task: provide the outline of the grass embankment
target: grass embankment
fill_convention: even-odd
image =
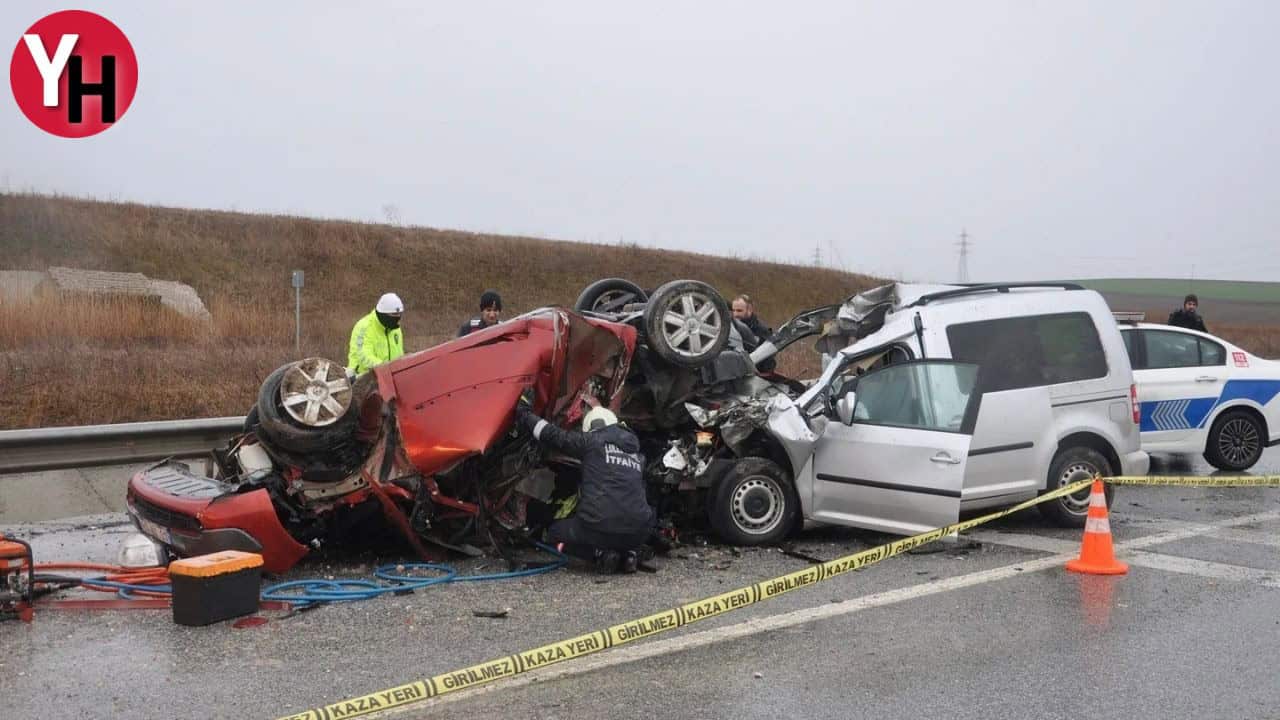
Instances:
[[[1195,293],[1202,304],[1214,301],[1223,301],[1261,303],[1280,303],[1280,282],[1172,279],[1132,278],[1109,278],[1078,281],[1084,286],[1105,293],[1146,296],[1165,296],[1179,300],[1188,293]]]
[[[251,404],[260,383],[272,369],[300,355],[294,351],[294,299],[289,280],[292,269],[304,269],[302,355],[321,355],[344,361],[351,323],[370,310],[381,292],[395,291],[406,301],[406,350],[417,351],[451,338],[463,321],[476,313],[479,294],[489,286],[502,292],[507,316],[548,304],[570,305],[584,286],[601,277],[623,276],[649,288],[678,277],[709,281],[728,297],[744,291],[755,296],[762,316],[776,325],[801,309],[826,304],[877,283],[876,279],[831,270],[625,246],[611,246],[386,225],[145,206],[29,195],[0,194],[0,269],[41,270],[54,266],[141,273],[194,286],[214,317],[208,324],[128,301],[44,299],[28,303],[0,303],[0,429],[243,414]],[[782,369],[799,372],[817,367],[811,343],[799,343],[782,356]]]

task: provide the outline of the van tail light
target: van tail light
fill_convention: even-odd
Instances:
[[[1130,389],[1130,393],[1132,413],[1132,417],[1134,424],[1140,425],[1141,419],[1140,403],[1139,402],[1136,388],[1136,384],[1131,384]]]

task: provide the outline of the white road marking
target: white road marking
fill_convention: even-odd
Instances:
[[[1280,518],[1280,511],[1270,511],[1232,519],[1210,524],[1170,523],[1174,529],[1115,543],[1116,554],[1120,560],[1136,566],[1215,579],[1254,582],[1269,587],[1280,587],[1280,571],[1270,571],[1225,563],[1205,561],[1146,551],[1142,549],[1193,537],[1206,536],[1240,538],[1248,542],[1260,542],[1280,546],[1280,542],[1253,532],[1234,530],[1233,526],[1252,524]],[[1060,539],[1019,533],[1004,533],[988,530],[970,532],[969,537],[979,541],[1031,550],[1060,553],[1078,552],[1078,543]]]
[[[1209,534],[1213,537],[1234,542],[1240,542],[1280,548],[1280,536],[1273,531],[1251,530],[1244,530],[1224,528],[1216,529]]]
[[[1078,554],[1081,542],[1042,536],[1018,533],[1004,533],[993,531],[970,531],[966,536],[971,539],[986,543],[1046,552],[1067,554],[1073,557]]]
[[[1280,588],[1280,571],[1270,571],[1247,567],[1142,551],[1136,551],[1122,556],[1121,560],[1135,566],[1177,573],[1238,582],[1254,582],[1271,588]]]
[[[763,617],[751,618],[735,624],[614,649],[504,680],[449,694],[420,703],[376,713],[372,717],[384,718],[418,712],[440,705],[473,698],[497,690],[508,690],[542,682],[577,676],[597,670],[759,634],[837,617],[865,610],[1059,567],[1078,556],[1079,543],[1019,533],[1002,533],[986,530],[970,532],[967,536],[987,542],[1057,554],[986,570],[818,606]],[[1221,579],[1251,580],[1278,587],[1277,574],[1249,568],[1177,558],[1146,552],[1132,552],[1123,558],[1136,565]],[[1280,519],[1280,511],[1270,511],[1204,524],[1188,524],[1163,532],[1118,543],[1117,548],[1133,550],[1212,533],[1224,528]]]

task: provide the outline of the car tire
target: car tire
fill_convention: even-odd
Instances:
[[[1208,437],[1204,457],[1208,463],[1220,470],[1237,472],[1247,470],[1257,463],[1262,454],[1266,439],[1264,428],[1256,416],[1244,410],[1231,410],[1221,414],[1212,425]]]
[[[713,499],[708,509],[710,524],[720,538],[733,545],[751,546],[773,544],[782,540],[794,528],[799,512],[799,501],[788,473],[775,463],[764,458],[743,458],[733,463],[713,489]]]
[[[280,387],[286,376],[298,363],[289,363],[279,368],[269,375],[260,388],[256,408],[258,426],[266,442],[289,454],[305,455],[325,452],[348,443],[352,437],[357,418],[357,397],[367,393],[371,386],[372,373],[364,374],[351,389],[351,396],[341,414],[329,424],[318,427],[304,425],[286,412],[281,400]]]
[[[642,288],[628,280],[621,278],[608,278],[599,280],[586,287],[580,294],[574,304],[574,310],[582,312],[613,313],[621,313],[626,305],[636,303],[645,303],[648,297]]]
[[[1051,462],[1046,490],[1048,492],[1080,480],[1095,476],[1108,477],[1113,471],[1107,459],[1098,451],[1086,446],[1075,446],[1060,450]],[[1052,523],[1061,527],[1080,528],[1086,524],[1091,488],[1085,488],[1079,492],[1042,503],[1037,506],[1042,515]],[[1114,493],[1113,487],[1108,484],[1105,488],[1106,503],[1110,507]]]
[[[732,316],[724,299],[715,289],[705,283],[689,280],[680,280],[667,283],[659,287],[649,299],[644,315],[644,327],[649,347],[663,360],[673,365],[685,367],[698,367],[715,358],[724,348],[729,338]]]

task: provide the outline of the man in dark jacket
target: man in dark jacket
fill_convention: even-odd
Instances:
[[[497,290],[489,289],[484,292],[480,299],[480,315],[472,318],[460,327],[457,337],[462,337],[476,331],[490,327],[498,322],[502,308],[502,300]]]
[[[647,500],[643,476],[644,459],[636,435],[618,423],[616,415],[592,400],[592,408],[583,418],[583,432],[560,429],[534,414],[529,408],[527,393],[517,407],[517,421],[540,442],[580,460],[582,474],[576,511],[570,517],[554,521],[547,531],[548,542],[562,544],[566,554],[594,561],[600,570],[634,572],[638,561],[637,552],[649,538],[655,523],[655,514]]]
[[[731,304],[731,308],[734,319],[744,324],[754,336],[754,339],[744,337],[744,343],[748,352],[750,352],[770,338],[773,332],[758,316],[752,299],[749,295],[743,294],[735,297]],[[776,357],[770,357],[760,363],[758,369],[763,372],[770,372],[776,368]]]
[[[1188,294],[1184,299],[1183,308],[1174,312],[1169,316],[1168,325],[1206,332],[1207,330],[1202,318],[1198,313],[1198,297],[1194,294]]]

